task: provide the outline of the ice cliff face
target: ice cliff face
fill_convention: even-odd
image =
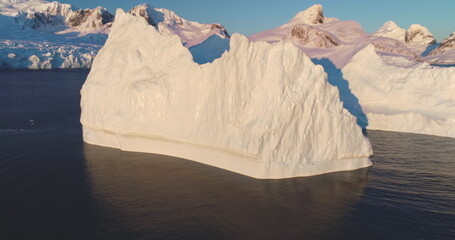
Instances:
[[[344,78],[348,81],[353,93],[357,96],[369,122],[368,128],[382,130],[404,132],[418,133],[451,137],[455,137],[455,68],[433,67],[426,63],[412,64],[399,66],[399,61],[406,61],[400,57],[388,62],[377,55],[373,46],[369,46],[358,53],[342,70]]]
[[[369,141],[364,137],[353,116],[343,109],[337,89],[328,84],[322,67],[314,65],[306,55],[292,44],[288,43],[269,44],[264,42],[252,43],[246,37],[237,34],[232,37],[229,51],[212,63],[199,65],[194,62],[188,49],[183,46],[179,37],[158,31],[143,18],[130,15],[118,10],[112,31],[105,45],[99,53],[81,92],[82,122],[85,142],[133,151],[152,152],[182,157],[258,178],[279,178],[314,175],[329,172],[355,169],[371,165],[368,156],[372,153]]]

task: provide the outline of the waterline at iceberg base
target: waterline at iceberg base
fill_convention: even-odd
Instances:
[[[159,32],[142,18],[129,15],[118,9],[113,27],[105,46],[100,50],[81,92],[81,122],[83,126],[84,139],[87,143],[117,148],[124,150],[164,154],[192,160],[257,178],[283,178],[314,175],[339,171],[353,170],[370,166],[371,145],[352,115],[342,107],[337,89],[328,83],[326,74],[321,66],[314,65],[306,55],[291,43],[279,43],[251,42],[244,36],[236,34],[231,37],[230,50],[212,63],[201,65],[194,62],[191,54],[182,44],[179,37]]]

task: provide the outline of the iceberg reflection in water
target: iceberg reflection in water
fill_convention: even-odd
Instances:
[[[108,206],[100,216],[103,230],[109,232],[114,236],[140,232],[147,237],[168,239],[173,238],[181,239],[189,236],[193,239],[294,239],[320,237],[329,237],[330,231],[341,217],[352,210],[352,206],[362,195],[368,179],[368,169],[349,172],[343,172],[307,178],[299,178],[280,180],[258,180],[223,170],[177,158],[159,155],[127,152],[85,144],[84,153],[87,163],[87,169],[95,198],[101,205]]]

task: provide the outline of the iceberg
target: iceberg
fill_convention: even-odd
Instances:
[[[182,45],[182,41],[178,36],[158,31],[143,18],[127,14],[119,9],[109,37],[94,61],[91,71],[81,91],[81,119],[84,141],[91,144],[132,151],[163,154],[187,159],[261,179],[274,179],[316,175],[332,172],[354,170],[370,166],[371,145],[356,122],[356,118],[343,108],[337,88],[328,83],[326,74],[321,66],[313,64],[310,58],[290,42],[282,42],[271,44],[264,42],[250,42],[245,36],[238,34],[233,35],[230,42],[230,50],[212,62],[201,65],[194,62],[190,51]]]
[[[375,51],[374,47],[371,45],[356,54],[342,70],[344,78],[348,80],[352,91],[358,98],[361,106],[368,119],[368,129],[416,133],[450,137],[455,137],[455,67],[437,67],[431,66],[427,63],[417,63],[398,56],[385,59],[380,57]]]

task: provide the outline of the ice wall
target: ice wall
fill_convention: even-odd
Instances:
[[[230,50],[212,63],[201,65],[195,63],[188,49],[182,46],[180,37],[158,32],[142,18],[126,14],[118,9],[111,34],[95,60],[91,71],[81,91],[82,122],[85,141],[92,144],[118,148],[124,150],[157,153],[181,157],[258,178],[281,178],[313,175],[337,171],[352,170],[372,165],[368,158],[372,153],[371,146],[356,123],[356,119],[344,109],[339,99],[338,90],[327,82],[327,77],[321,66],[314,65],[306,55],[291,43],[270,44],[263,42],[252,43],[245,37],[239,34],[232,36]]]

